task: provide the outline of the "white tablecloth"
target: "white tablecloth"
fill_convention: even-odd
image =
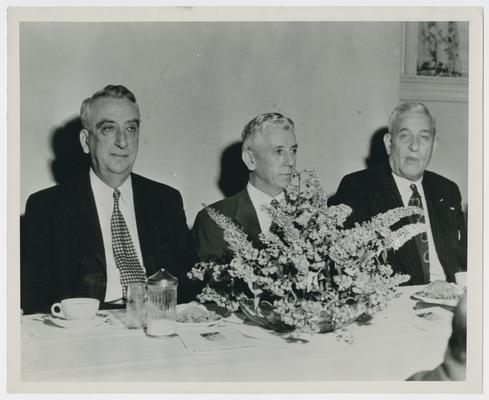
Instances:
[[[41,315],[23,316],[22,321],[22,356],[21,363],[22,381],[27,382],[126,382],[157,381],[161,382],[210,381],[401,381],[416,371],[433,368],[441,362],[451,330],[451,317],[449,313],[436,322],[421,325],[412,308],[416,302],[409,297],[421,287],[406,287],[401,289],[402,295],[391,302],[387,309],[379,313],[365,325],[352,324],[351,331],[355,341],[351,344],[338,340],[336,333],[321,334],[310,336],[308,341],[289,342],[277,334],[252,325],[240,325],[226,322],[222,325],[248,335],[242,339],[250,346],[202,352],[195,352],[185,347],[180,337],[154,338],[146,336],[143,330],[130,330],[119,324],[104,324],[89,331],[78,331],[57,327],[45,322]],[[120,312],[111,312],[114,321],[121,317]]]

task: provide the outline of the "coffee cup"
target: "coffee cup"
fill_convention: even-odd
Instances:
[[[458,272],[456,273],[455,274],[455,280],[457,284],[458,285],[463,288],[466,288],[467,286],[467,272]]]
[[[51,311],[52,315],[58,317],[69,320],[89,320],[95,317],[99,307],[99,300],[92,298],[68,298],[70,299],[65,299],[58,303],[53,304],[51,307]]]

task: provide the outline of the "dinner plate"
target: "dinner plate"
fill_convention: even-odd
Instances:
[[[99,313],[93,319],[87,320],[69,320],[57,317],[51,316],[47,316],[46,320],[60,327],[67,329],[89,329],[97,327],[106,322],[109,317],[107,314]]]
[[[438,299],[427,297],[422,295],[423,292],[416,292],[411,296],[415,299],[420,300],[427,303],[434,304],[446,305],[447,306],[456,307],[459,301],[459,299]]]

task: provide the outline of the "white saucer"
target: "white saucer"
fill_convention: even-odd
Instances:
[[[50,316],[47,317],[46,320],[60,327],[67,329],[89,329],[94,328],[106,322],[109,316],[105,314],[97,314],[93,319],[87,320],[67,320],[62,318]]]

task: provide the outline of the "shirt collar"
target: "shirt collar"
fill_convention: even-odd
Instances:
[[[414,181],[397,175],[393,172],[392,173],[397,186],[401,193],[402,192],[411,191],[410,186],[411,184],[415,184],[419,191],[423,190],[422,189],[422,177],[419,179]]]
[[[113,198],[114,188],[110,187],[97,176],[92,168],[90,170],[90,180],[93,192],[97,197],[101,196],[104,198]],[[117,189],[120,191],[122,199],[130,199],[132,195],[132,180],[130,175]]]
[[[132,198],[132,181],[131,174],[117,189],[121,192],[121,196],[123,199],[127,199]]]
[[[273,197],[263,192],[252,185],[249,181],[247,185],[247,190],[251,200],[254,205],[270,205],[270,202],[274,199],[278,200],[279,201],[284,198],[284,191],[280,192],[277,196]]]

